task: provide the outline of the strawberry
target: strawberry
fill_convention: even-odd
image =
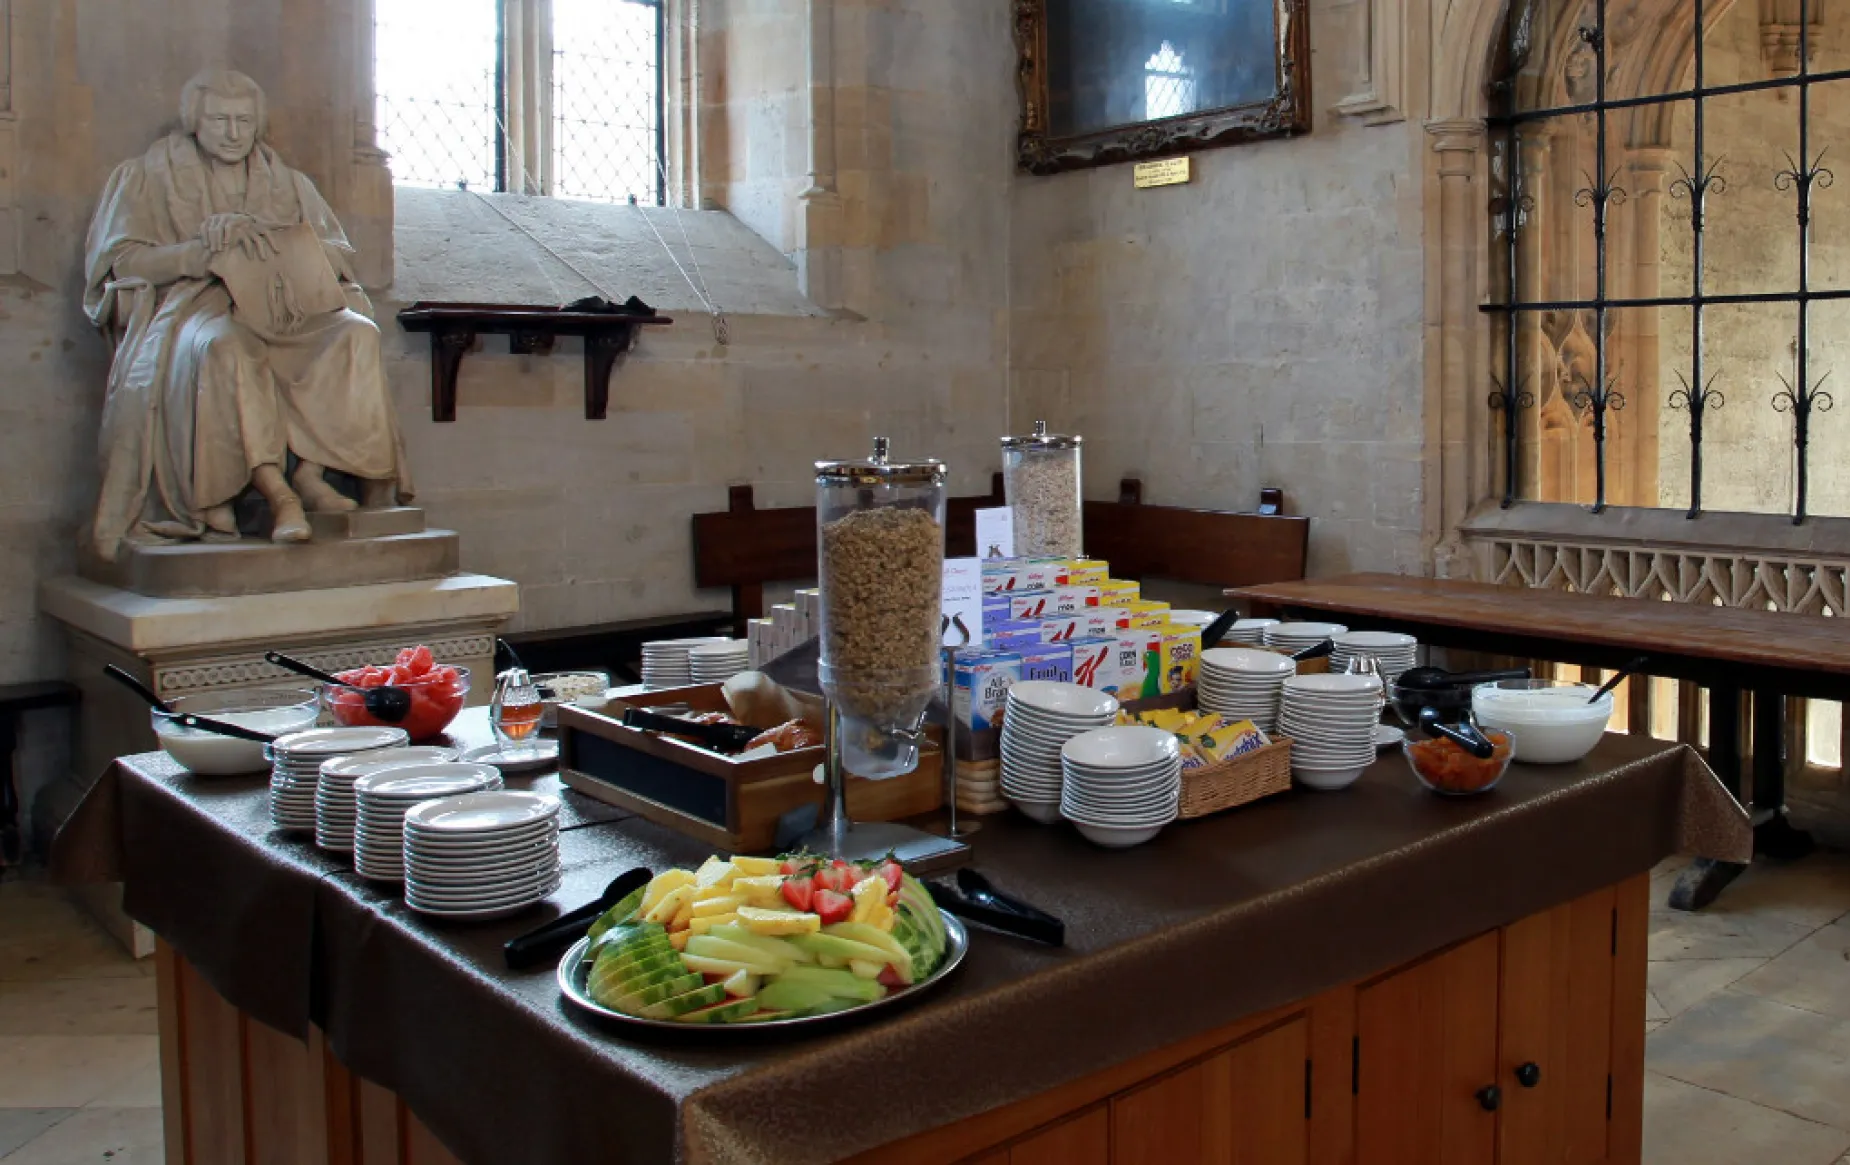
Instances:
[[[799,876],[785,878],[780,888],[783,897],[795,910],[809,912],[812,908],[812,903],[815,893],[815,886],[809,879]]]
[[[824,925],[848,921],[853,914],[854,901],[849,896],[832,890],[823,889],[816,891],[813,901],[814,912],[819,915]]]

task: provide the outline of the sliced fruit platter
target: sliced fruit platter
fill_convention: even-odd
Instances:
[[[563,959],[557,972],[561,990],[574,1004],[607,1017],[652,1027],[677,1028],[719,1024],[782,1025],[813,1022],[905,997],[945,977],[961,960],[968,941],[960,922],[940,912],[924,887],[892,860],[859,864],[800,854],[781,858],[711,857],[696,870],[672,869],[661,873],[601,917]]]

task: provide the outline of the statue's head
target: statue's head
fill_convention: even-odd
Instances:
[[[196,138],[201,149],[219,161],[229,164],[243,162],[267,131],[267,103],[262,89],[247,75],[228,69],[209,68],[197,73],[184,87],[181,98],[181,125]]]

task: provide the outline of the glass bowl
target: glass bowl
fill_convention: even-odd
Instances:
[[[557,708],[565,704],[572,704],[600,710],[607,705],[606,693],[613,685],[610,673],[592,668],[558,672],[533,674],[532,681],[542,690],[543,706],[541,728],[555,728],[557,724]]]
[[[1515,746],[1512,734],[1505,730],[1485,729],[1484,734],[1492,740],[1495,751],[1491,758],[1479,759],[1448,738],[1405,739],[1400,747],[1416,777],[1429,790],[1447,796],[1464,796],[1487,792],[1496,785],[1510,764]]]
[[[336,724],[343,726],[399,727],[405,730],[413,742],[425,741],[440,735],[463,709],[470,686],[470,668],[436,665],[425,676],[392,683],[410,692],[411,709],[403,721],[393,724],[378,719],[365,709],[363,694],[348,688],[322,684],[320,691],[321,703]],[[335,674],[343,680],[360,684],[364,668]]]
[[[1515,759],[1524,763],[1553,764],[1571,763],[1584,757],[1602,740],[1615,704],[1611,692],[1589,703],[1597,688],[1587,684],[1549,679],[1528,679],[1479,684],[1471,690],[1474,719],[1481,725],[1512,730],[1517,736]]]
[[[1421,688],[1403,686],[1397,683],[1386,684],[1386,697],[1399,719],[1408,727],[1418,728],[1421,708],[1430,706],[1439,710],[1442,722],[1451,723],[1460,719],[1472,707],[1472,694],[1470,689],[1463,687]]]
[[[316,693],[308,687],[196,694],[167,700],[175,714],[199,715],[278,736],[315,726],[319,713]],[[151,709],[151,722],[162,749],[177,762],[198,775],[228,775],[258,772],[268,767],[263,744],[180,726],[170,714]]]

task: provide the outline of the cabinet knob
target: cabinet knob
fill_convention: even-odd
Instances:
[[[1525,1062],[1516,1068],[1515,1073],[1518,1083],[1525,1088],[1534,1088],[1540,1082],[1541,1070],[1535,1062]]]
[[[1499,1087],[1493,1084],[1480,1089],[1475,1095],[1480,1105],[1485,1111],[1494,1112],[1500,1108],[1501,1098],[1501,1091]]]

